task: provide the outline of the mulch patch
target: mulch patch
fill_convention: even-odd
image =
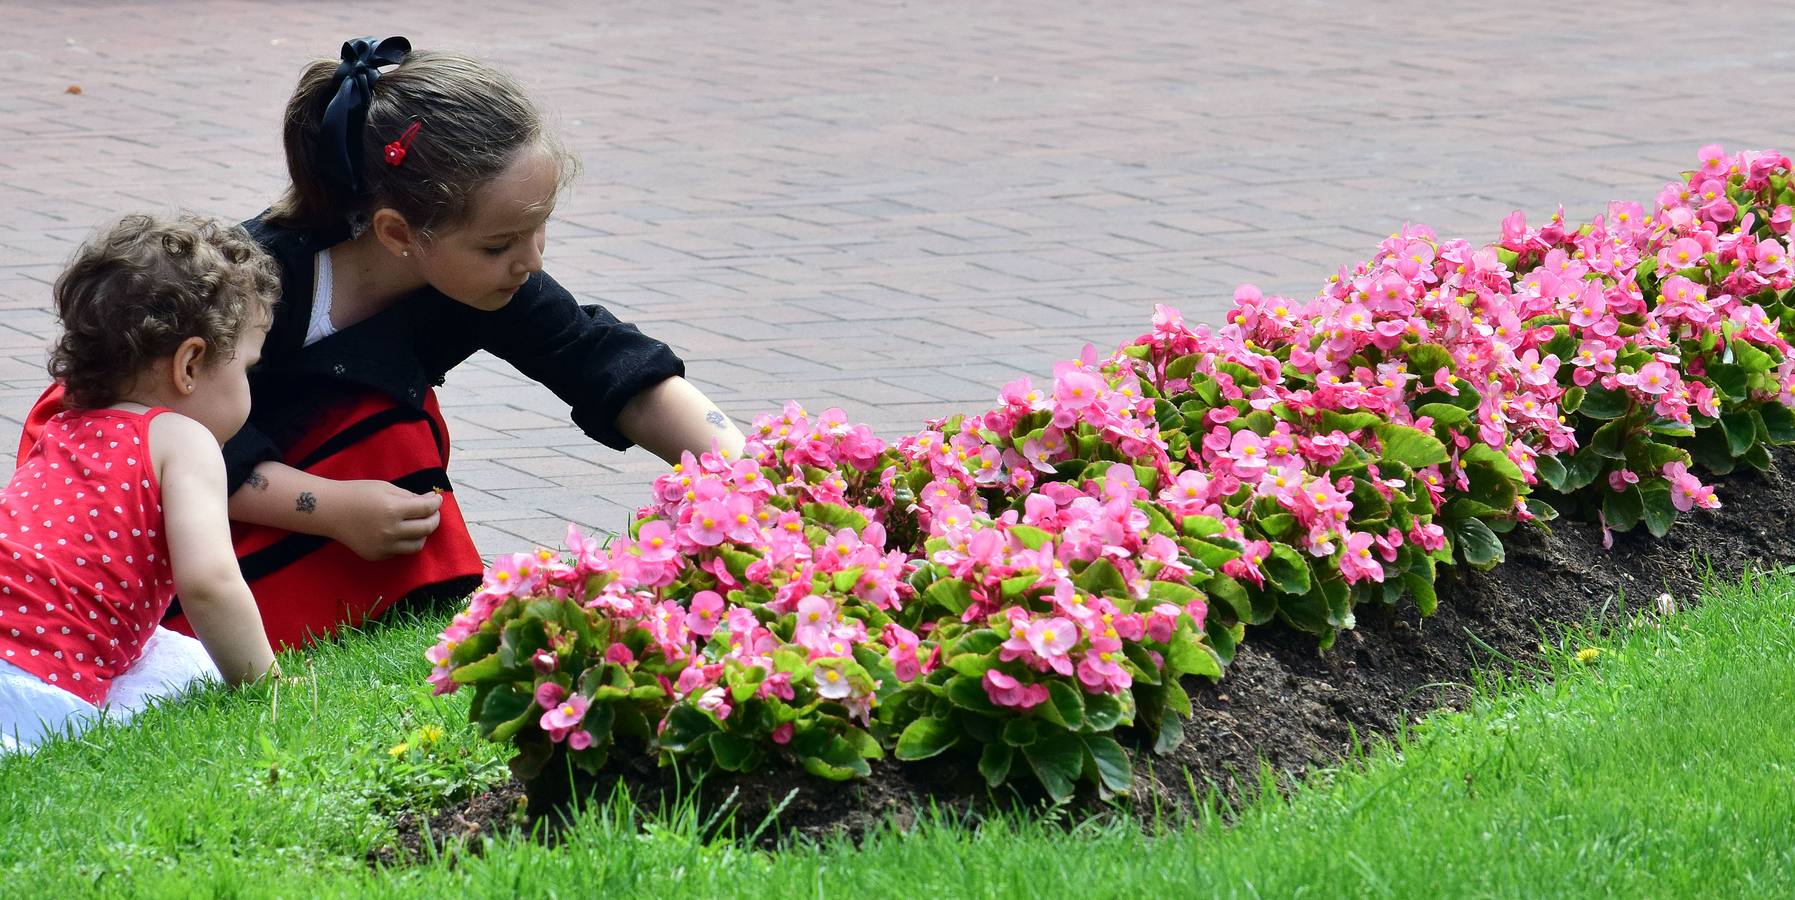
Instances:
[[[1795,563],[1795,450],[1780,449],[1773,470],[1738,472],[1715,481],[1724,508],[1685,515],[1665,539],[1653,539],[1641,526],[1604,549],[1598,525],[1563,520],[1505,535],[1506,562],[1487,572],[1442,568],[1437,613],[1423,619],[1411,603],[1356,609],[1358,625],[1322,652],[1313,637],[1275,624],[1251,630],[1219,684],[1191,683],[1196,711],[1185,727],[1186,741],[1167,756],[1154,756],[1135,735],[1135,789],[1127,800],[1140,814],[1188,814],[1194,806],[1191,788],[1237,797],[1258,791],[1261,761],[1287,782],[1316,767],[1335,765],[1358,742],[1389,733],[1434,711],[1462,705],[1475,672],[1527,664],[1554,623],[1581,624],[1652,606],[1661,593],[1689,606],[1710,574],[1727,579],[1749,568],[1767,569]],[[695,791],[700,813],[764,844],[787,836],[855,838],[889,824],[905,828],[934,808],[960,814],[1046,805],[1040,794],[1023,789],[992,796],[975,770],[975,756],[950,752],[924,765],[874,761],[872,778],[848,783],[828,783],[788,768],[708,781]],[[513,782],[428,817],[435,841],[476,836],[521,823],[555,822],[573,795],[605,800],[621,785],[645,808],[693,792],[669,770],[639,759],[617,759],[596,779],[552,766],[528,789],[528,808],[520,812],[526,788]],[[410,814],[398,823],[398,848],[380,854],[390,863],[416,857],[423,847],[422,820]],[[1092,796],[1073,801],[1074,818],[1117,808]]]

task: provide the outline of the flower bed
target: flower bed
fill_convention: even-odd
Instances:
[[[1431,613],[1439,565],[1499,563],[1506,531],[1560,513],[1663,535],[1679,513],[1720,502],[1693,472],[1768,465],[1767,444],[1795,441],[1795,381],[1788,343],[1790,160],[1776,153],[1727,154],[1707,147],[1699,168],[1666,188],[1651,211],[1621,202],[1580,228],[1557,217],[1538,230],[1511,215],[1497,244],[1478,248],[1409,226],[1305,304],[1243,288],[1222,327],[1189,326],[1163,306],[1142,338],[1102,359],[1091,350],[1055,367],[1051,387],[1014,382],[993,411],[943,420],[888,446],[835,409],[814,417],[794,405],[758,421],[743,459],[689,458],[655,483],[655,501],[608,547],[570,530],[566,555],[543,550],[500,560],[430,654],[439,691],[474,685],[470,717],[487,737],[517,745],[514,771],[531,777],[559,747],[588,772],[617,752],[742,773],[784,761],[826,778],[855,778],[881,755],[918,761],[956,748],[994,786],[1021,776],[1064,798],[1083,780],[1105,794],[1129,787],[1131,761],[1113,733],[1135,727],[1161,753],[1179,744],[1190,676],[1217,678],[1249,627],[1278,619],[1331,643],[1362,604],[1413,601]]]

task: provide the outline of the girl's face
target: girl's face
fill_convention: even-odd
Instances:
[[[459,302],[488,312],[503,307],[531,275],[541,269],[546,225],[559,187],[560,171],[553,158],[540,146],[532,146],[522,151],[506,170],[476,193],[472,206],[473,216],[461,226],[423,242],[414,256],[419,273],[438,291]]]
[[[200,422],[223,444],[239,430],[247,419],[251,404],[247,370],[255,365],[260,359],[267,328],[263,325],[250,327],[239,337],[231,358],[201,366],[193,378],[195,389],[178,411]]]

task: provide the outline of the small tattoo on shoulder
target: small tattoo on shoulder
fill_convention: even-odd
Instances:
[[[296,510],[305,513],[310,513],[314,511],[316,507],[316,500],[314,494],[310,492],[301,492],[296,499]]]
[[[706,421],[718,428],[723,428],[726,424],[726,420],[722,413],[716,410],[711,410],[705,414]]]
[[[255,472],[251,472],[246,479],[245,484],[250,487],[259,490],[266,490],[269,485],[268,479],[264,476]]]

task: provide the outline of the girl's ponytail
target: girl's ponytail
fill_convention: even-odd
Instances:
[[[475,60],[449,53],[410,50],[402,37],[377,41],[353,41],[345,47],[343,62],[317,61],[306,69],[287,107],[283,138],[291,182],[286,194],[269,210],[268,221],[288,227],[317,228],[357,219],[381,207],[392,207],[425,234],[461,223],[479,189],[504,171],[525,147],[540,146],[556,158],[564,182],[576,168],[571,157],[548,135],[540,112],[514,79]],[[347,121],[348,148],[359,157],[345,160],[342,111],[326,114],[339,91],[365,90],[366,109]],[[347,78],[365,78],[359,85],[344,84]],[[382,74],[374,66],[397,64]]]
[[[286,192],[272,207],[267,217],[270,222],[290,227],[315,228],[340,223],[355,204],[355,198],[341,191],[320,169],[314,149],[320,139],[324,111],[335,90],[336,62],[318,59],[306,67],[287,106],[283,123],[283,144],[291,182]]]

